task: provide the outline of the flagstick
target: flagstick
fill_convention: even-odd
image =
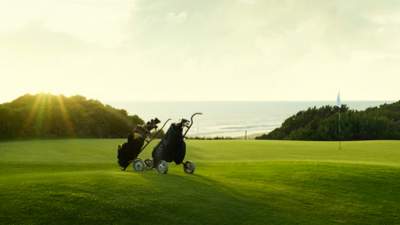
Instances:
[[[342,107],[340,95],[340,91],[339,90],[337,97],[337,107],[339,107],[338,120],[338,134],[339,150],[343,149],[342,148],[341,137],[341,109]]]
[[[339,150],[343,149],[342,148],[341,137],[341,107],[339,108],[338,121],[338,134],[339,146]]]

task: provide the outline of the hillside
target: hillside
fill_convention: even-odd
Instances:
[[[314,107],[298,113],[285,120],[281,127],[275,129],[269,133],[258,137],[256,139],[294,140],[371,140],[396,140],[400,139],[400,101],[390,104],[384,104],[377,107],[372,107],[362,111],[351,110],[345,105],[341,107],[325,106],[318,108]],[[340,129],[339,133],[339,110],[341,112]]]
[[[79,96],[66,97],[62,95],[40,94],[33,95],[27,94],[16,99],[8,103],[0,104],[0,139],[27,138],[50,138],[73,137],[87,137],[104,138],[125,137],[135,124],[139,124],[144,122],[137,116],[129,116],[125,110],[120,109],[116,109],[108,105],[105,105],[98,101]]]

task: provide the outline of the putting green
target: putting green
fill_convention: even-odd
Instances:
[[[334,142],[254,141],[188,141],[188,153],[187,158],[197,163],[195,175],[185,175],[181,167],[170,164],[169,175],[161,175],[154,171],[140,173],[119,171],[115,159],[115,148],[122,140],[74,139],[70,140],[48,140],[0,142],[0,224],[191,224],[375,224],[400,224],[400,141],[344,142],[342,150],[338,150],[338,145]],[[143,157],[150,155],[151,147],[144,152]]]

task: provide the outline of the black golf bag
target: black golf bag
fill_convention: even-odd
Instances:
[[[161,160],[168,162],[174,161],[177,165],[181,164],[184,159],[186,152],[186,145],[184,141],[183,127],[187,121],[183,120],[179,123],[173,123],[169,128],[165,135],[159,143],[154,149],[152,153],[153,161],[154,161],[154,165],[158,165]]]
[[[125,170],[128,167],[132,160],[134,160],[140,154],[142,146],[144,145],[145,138],[143,136],[139,136],[133,137],[136,135],[132,134],[129,134],[127,139],[128,139],[126,143],[125,143],[121,146],[118,147],[118,155],[117,155],[119,166],[120,164],[121,169]]]
[[[156,118],[143,125],[140,125],[135,128],[132,133],[128,135],[127,142],[122,145],[123,146],[118,146],[117,156],[118,160],[118,164],[119,164],[122,170],[125,170],[133,160],[137,158],[137,157],[142,151],[153,139],[151,136],[151,132],[153,129],[157,129],[157,125],[160,121]]]
[[[193,124],[193,118],[197,115],[201,115],[201,113],[194,113],[191,117],[190,121],[183,118],[180,123],[172,123],[165,135],[159,143],[153,150],[152,155],[153,159],[152,162],[152,166],[158,170],[161,174],[166,174],[168,170],[168,162],[175,162],[177,165],[182,164],[185,172],[192,175],[195,169],[195,164],[190,161],[183,162],[186,154],[186,145],[184,140],[186,135],[192,126]]]

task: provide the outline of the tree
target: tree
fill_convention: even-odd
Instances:
[[[350,110],[347,106],[343,105],[340,109],[341,115],[341,128],[340,139],[345,140],[360,140],[383,139],[400,139],[400,101],[395,103],[382,105],[377,107],[369,108],[363,111]],[[281,127],[275,129],[267,134],[263,134],[255,139],[272,139],[303,140],[339,140],[338,129],[338,119],[339,107],[324,106],[319,108],[314,107],[301,111],[285,120]]]
[[[31,95],[27,94],[18,98],[11,102],[0,105],[0,139],[21,138],[46,138],[79,137],[110,138],[124,137],[138,124],[143,124],[143,120],[136,115],[128,115],[127,111],[122,109],[116,109],[108,105],[105,105],[96,100],[87,99],[82,96],[78,96],[66,97],[62,95],[58,96],[49,94],[43,94]]]

